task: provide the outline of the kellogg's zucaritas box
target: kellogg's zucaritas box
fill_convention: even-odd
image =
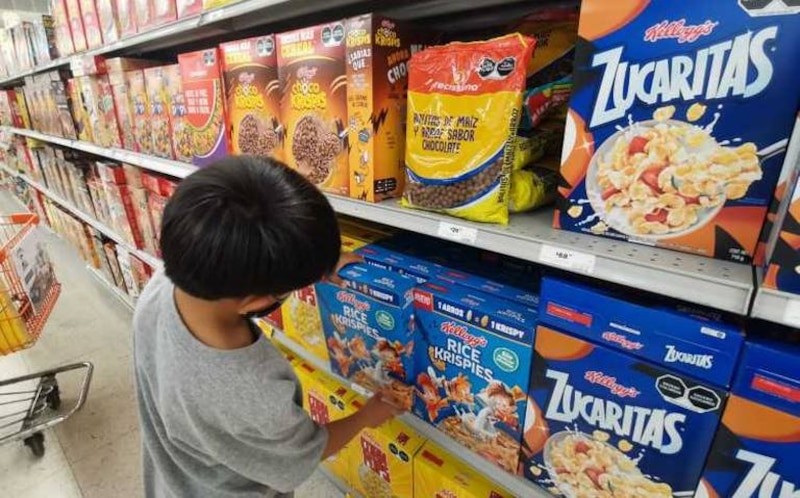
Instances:
[[[695,498],[740,497],[796,497],[800,491],[800,466],[798,462],[800,447],[800,349],[797,345],[763,339],[749,340],[744,347],[739,369],[707,462]]]
[[[510,472],[516,474],[526,405],[534,332],[537,316],[536,310],[471,289],[430,282],[414,289],[414,314],[418,340],[416,347],[416,397],[414,414],[438,428],[468,448]]]
[[[689,252],[726,260],[749,262],[753,257],[761,227],[775,188],[800,97],[797,87],[797,61],[800,56],[800,5],[779,0],[692,2],[631,0],[610,4],[601,0],[584,0],[581,9],[574,79],[562,156],[560,196],[554,220],[554,227]]]
[[[524,435],[525,476],[550,490],[572,498],[607,495],[652,497],[691,496],[698,484],[724,405],[743,339],[740,329],[721,321],[668,308],[649,307],[625,300],[612,294],[546,277],[542,282],[541,302]]]

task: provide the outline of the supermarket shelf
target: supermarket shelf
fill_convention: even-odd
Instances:
[[[323,475],[338,489],[347,496],[351,496],[355,498],[362,498],[362,495],[351,488],[338,477],[323,466],[319,466],[317,470]]]
[[[759,288],[754,301],[751,315],[754,317],[796,328],[800,328],[800,296],[768,288],[763,287]]]
[[[13,171],[5,165],[0,165],[3,170],[10,174],[18,177],[81,220],[91,226],[95,228],[132,254],[154,268],[160,268],[162,262],[157,258],[147,253],[132,246],[113,230],[79,209],[70,202],[64,199],[56,193],[37,182],[26,176]]]
[[[114,285],[110,283],[102,273],[93,267],[87,265],[86,268],[93,277],[106,288],[122,303],[131,310],[135,310],[135,305],[132,299],[120,289]]]
[[[530,498],[548,498],[552,496],[536,485],[520,477],[508,473],[464,447],[444,433],[411,414],[404,414],[399,418],[405,423],[452,454],[456,456],[486,477],[508,490],[515,496]],[[326,372],[344,384],[349,385],[359,392],[365,391],[359,386],[354,386],[350,381],[339,376],[332,372],[328,363],[315,356],[278,329],[273,329],[272,339],[276,340],[316,368]]]

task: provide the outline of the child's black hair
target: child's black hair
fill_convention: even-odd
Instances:
[[[307,286],[334,270],[340,255],[340,236],[335,213],[324,195],[300,174],[276,160],[251,156],[236,156],[223,159],[192,174],[182,181],[167,205],[163,216],[160,244],[166,274],[176,286],[194,297],[210,300],[250,296],[278,295]]]

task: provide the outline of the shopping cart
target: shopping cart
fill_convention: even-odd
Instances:
[[[0,215],[0,355],[5,355],[33,346],[38,339],[60,293],[60,288],[39,232],[35,230],[39,218],[33,214]],[[63,421],[81,408],[85,402],[94,367],[86,361],[6,380],[0,382],[0,444],[22,439],[36,457],[44,455],[44,438],[42,431]],[[85,369],[77,402],[69,411],[61,414],[61,392],[56,378],[57,374],[81,369]]]

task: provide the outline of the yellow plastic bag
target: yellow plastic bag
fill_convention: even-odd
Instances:
[[[509,210],[513,213],[529,211],[548,204],[554,201],[556,192],[558,172],[546,167],[533,167],[512,172],[509,199]]]

